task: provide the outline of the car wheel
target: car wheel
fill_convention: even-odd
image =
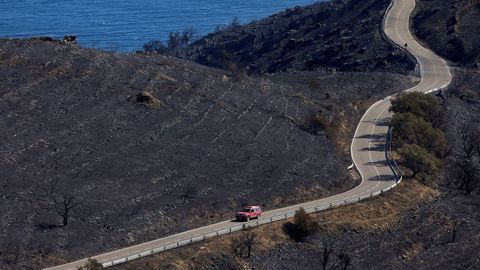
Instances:
[[[257,217],[257,219],[260,219],[261,215],[262,214],[258,214]]]

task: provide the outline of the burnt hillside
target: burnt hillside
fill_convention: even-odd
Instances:
[[[230,26],[223,30],[206,36],[195,42],[180,53],[182,57],[204,65],[232,70],[246,70],[252,73],[270,73],[289,70],[307,70],[334,69],[345,71],[389,71],[403,72],[413,70],[416,63],[408,54],[386,42],[380,32],[383,15],[390,1],[386,0],[348,0],[344,1],[332,1],[314,4],[309,6],[290,9],[262,20],[242,26]]]
[[[262,226],[253,230],[256,236],[251,257],[244,256],[235,249],[246,237],[240,233],[170,251],[114,267],[118,270],[203,269],[213,270],[230,269],[319,269],[346,269],[340,267],[347,265],[347,269],[459,269],[480,270],[480,186],[480,178],[474,174],[475,180],[471,184],[471,192],[465,194],[465,187],[461,185],[463,175],[455,168],[460,156],[470,151],[462,135],[465,129],[471,131],[480,129],[480,72],[459,70],[455,74],[454,81],[443,99],[447,121],[446,133],[451,153],[444,158],[445,168],[443,176],[426,185],[407,177],[394,190],[369,200],[313,214],[313,218],[320,224],[321,230],[303,242],[297,242],[289,238],[285,233],[285,227],[281,222]],[[480,165],[478,157],[480,153],[477,149],[473,159],[478,169]]]
[[[267,209],[319,197],[349,189],[357,184],[344,169],[351,163],[343,147],[348,147],[355,123],[370,103],[387,94],[411,85],[410,80],[394,74],[340,73],[312,73],[280,74],[258,78],[241,76],[168,57],[139,54],[117,54],[82,48],[53,41],[8,39],[0,41],[0,139],[2,143],[0,151],[0,268],[14,269],[37,268],[114,249],[227,218],[242,204],[259,204]],[[70,211],[66,227],[57,211],[62,211],[65,200],[71,198],[75,207]]]
[[[476,0],[419,0],[413,18],[414,34],[422,40],[431,48],[443,57],[459,65],[474,68],[480,67],[480,30],[479,26],[480,18],[480,1]]]

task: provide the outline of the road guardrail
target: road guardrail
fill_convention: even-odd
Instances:
[[[256,227],[278,221],[287,219],[293,217],[298,209],[297,210],[284,213],[267,218],[262,218],[255,221],[251,221],[242,225],[235,225],[230,227],[189,238],[166,244],[142,251],[137,254],[130,255],[123,258],[112,260],[113,261],[102,262],[102,267],[109,267],[148,256],[154,254],[205,240],[211,238],[236,232],[250,228]],[[385,156],[388,163],[393,172],[396,179],[395,183],[388,187],[382,190],[369,193],[360,194],[347,199],[338,200],[330,203],[325,203],[309,207],[304,209],[306,213],[313,213],[337,207],[342,205],[346,205],[377,196],[388,191],[396,186],[401,182],[402,178],[401,172],[396,162],[391,158],[392,128],[389,128],[385,147]]]

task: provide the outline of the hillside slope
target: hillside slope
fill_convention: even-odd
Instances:
[[[344,170],[351,162],[343,148],[348,144],[354,125],[367,105],[380,97],[411,84],[409,79],[394,74],[342,73],[316,73],[280,74],[258,78],[245,77],[163,56],[107,53],[52,41],[0,39],[0,123],[2,146],[0,152],[1,178],[0,215],[0,268],[20,269],[50,265],[147,240],[227,218],[242,204],[260,204],[267,209],[323,196],[351,188],[357,183]],[[62,226],[61,212],[68,199],[73,200],[67,226]],[[318,116],[324,121],[319,125],[314,119]]]
[[[448,122],[446,133],[452,153],[445,159],[446,172],[444,176],[436,180],[434,185],[428,186],[410,178],[406,178],[393,191],[367,201],[314,214],[314,218],[321,226],[321,231],[303,242],[292,241],[284,232],[284,225],[280,223],[267,225],[254,229],[255,237],[251,256],[247,257],[238,251],[238,246],[245,242],[245,236],[240,233],[159,254],[114,267],[118,270],[203,269],[213,270],[230,269],[308,269],[325,264],[325,254],[329,254],[326,269],[338,269],[342,257],[349,265],[347,269],[459,269],[480,270],[480,178],[473,182],[471,194],[466,195],[461,185],[454,165],[465,150],[461,134],[465,126],[469,130],[480,129],[480,73],[458,71],[444,101]],[[475,160],[478,169],[480,164],[477,151]]]
[[[180,53],[182,57],[204,65],[232,70],[246,70],[251,73],[269,73],[290,70],[308,70],[335,69],[345,71],[389,71],[404,72],[413,70],[416,62],[406,53],[384,41],[380,29],[384,12],[390,1],[386,0],[352,0],[342,1],[336,0],[288,10],[265,19],[242,26],[233,26],[218,32],[206,36],[195,42]]]
[[[416,13],[413,17],[414,34],[436,52],[445,58],[459,65],[463,66],[476,68],[480,67],[480,30],[479,26],[480,18],[480,1],[476,0],[419,0],[417,3]]]

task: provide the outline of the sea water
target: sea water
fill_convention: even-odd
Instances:
[[[181,31],[192,26],[200,36],[213,31],[218,25],[226,25],[236,17],[242,23],[246,23],[263,18],[285,9],[311,4],[318,1],[307,0],[142,0],[0,0],[0,37],[19,37],[48,36],[56,38],[61,38],[66,35],[77,35],[78,42],[83,46],[110,50],[127,51],[139,50],[147,42],[153,40],[167,41],[169,32]]]

